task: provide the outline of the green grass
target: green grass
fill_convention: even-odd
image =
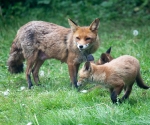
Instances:
[[[44,71],[44,76],[40,76],[41,86],[34,86],[34,88],[28,91],[25,77],[25,73],[15,75],[10,74],[7,70],[6,62],[8,57],[11,44],[19,27],[25,23],[34,19],[29,17],[25,19],[12,19],[13,23],[8,21],[5,23],[0,23],[0,91],[0,125],[27,125],[27,123],[32,122],[32,125],[111,125],[146,125],[150,124],[150,90],[143,90],[134,85],[132,92],[129,99],[124,103],[120,105],[116,105],[112,104],[109,96],[109,92],[103,88],[94,90],[86,94],[78,92],[75,88],[70,87],[70,83],[67,66],[65,63],[63,64],[56,60],[47,60],[41,68],[41,71]],[[98,59],[101,53],[106,51],[112,45],[112,56],[116,58],[121,55],[128,54],[136,57],[140,62],[141,66],[141,70],[142,76],[145,82],[150,86],[150,80],[149,76],[150,72],[150,55],[149,57],[150,49],[150,27],[149,23],[138,25],[122,21],[105,22],[101,22],[99,33],[101,40],[101,45],[98,51],[94,55],[95,59]],[[66,19],[62,19],[60,24],[56,17],[52,22],[57,19],[57,24],[68,26]],[[139,36],[133,36],[133,30],[139,30]],[[9,88],[9,95],[4,96],[3,92],[7,90]],[[26,86],[26,89],[21,91],[22,86]]]

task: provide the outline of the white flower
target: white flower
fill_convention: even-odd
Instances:
[[[30,123],[27,123],[27,125],[32,125],[32,122],[28,122]]]
[[[140,54],[138,52],[137,57],[140,57]]]
[[[44,71],[40,71],[40,76],[44,76]]]
[[[136,36],[138,35],[138,31],[137,30],[133,30],[133,35]]]
[[[19,88],[21,89],[20,90],[22,91],[26,88],[23,86]]]
[[[87,90],[83,90],[79,92],[85,93],[89,92]]]
[[[25,106],[25,104],[22,104],[22,106]]]
[[[10,95],[9,94],[9,89],[7,89],[7,90],[3,92],[4,96]]]

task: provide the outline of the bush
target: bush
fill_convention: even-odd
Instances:
[[[91,1],[85,0],[75,0],[77,1],[71,0],[22,0],[17,0],[12,2],[11,0],[6,0],[2,2],[1,7],[2,8],[1,15],[4,19],[5,18],[12,16],[20,16],[18,17],[24,16],[28,14],[33,10],[34,15],[38,16],[39,14],[43,15],[44,14],[54,16],[57,14],[61,17],[66,17],[70,16],[76,19],[76,20],[80,20],[80,18],[88,20],[90,18],[100,17],[101,19],[108,20],[112,20],[120,18],[140,17],[138,18],[142,19],[150,19],[150,1],[148,0],[108,0],[95,0]],[[84,23],[84,22],[85,21],[81,22]],[[36,7],[36,12],[35,10]]]

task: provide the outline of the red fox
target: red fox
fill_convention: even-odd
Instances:
[[[70,19],[68,19],[69,24],[71,28],[66,28],[55,24],[42,21],[32,21],[26,24],[19,29],[15,38],[12,44],[9,57],[7,62],[8,66],[8,70],[12,73],[18,73],[23,72],[23,61],[26,60],[27,67],[26,68],[26,77],[29,89],[33,86],[30,75],[32,71],[33,78],[36,84],[38,85],[39,81],[39,75],[38,77],[39,70],[42,65],[46,59],[50,59],[53,58],[61,61],[67,63],[71,82],[76,88],[77,86],[77,75],[79,66],[82,62],[87,60],[87,55],[88,55],[95,52],[99,47],[100,42],[99,41],[98,33],[99,23],[100,22],[98,18],[97,18],[89,25],[91,26],[85,26],[81,27],[75,23],[75,22]]]
[[[135,81],[140,88],[146,89],[150,88],[149,86],[145,85],[141,77],[140,71],[140,67],[139,62],[136,58],[133,57],[128,55],[124,55],[112,60],[111,62],[103,64],[104,65],[97,65],[93,63],[90,63],[89,61],[85,63],[81,70],[79,72],[79,79],[77,85],[79,86],[83,85],[84,86],[89,82],[93,82],[104,86],[110,90],[111,98],[112,102],[115,103],[117,102],[117,97],[121,92],[124,87],[125,93],[121,100],[120,98],[118,101],[121,102],[129,97],[130,93],[131,93],[132,87]]]
[[[111,46],[106,52],[101,54],[99,60],[95,62],[94,59],[93,55],[91,54],[87,56],[88,60],[89,61],[91,62],[89,63],[95,63],[97,65],[102,65],[111,61],[112,59],[113,61],[113,58],[110,53],[111,53]],[[81,86],[78,90],[78,91],[82,90],[81,92],[84,91],[85,92],[89,92],[97,88],[101,88],[101,85],[98,84],[93,87],[87,90],[84,90],[83,91]]]

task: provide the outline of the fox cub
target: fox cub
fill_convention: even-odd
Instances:
[[[140,67],[139,62],[136,58],[133,57],[128,55],[124,55],[112,60],[111,62],[103,64],[104,65],[97,65],[93,63],[88,62],[87,61],[79,72],[79,79],[77,84],[78,86],[85,85],[89,82],[93,82],[104,86],[110,90],[111,98],[112,102],[115,103],[117,102],[117,97],[121,92],[124,88],[125,92],[125,93],[121,99],[119,99],[119,102],[121,102],[129,97],[130,93],[131,93],[132,87],[135,81],[139,87],[145,89],[149,89],[149,86],[145,85],[141,77],[140,71]]]
[[[83,61],[87,61],[87,55],[94,53],[99,47],[99,36],[98,38],[99,19],[97,18],[89,25],[91,26],[85,26],[81,27],[75,23],[75,22],[70,19],[68,19],[69,24],[71,28],[66,28],[55,24],[42,21],[32,21],[26,24],[19,29],[10,49],[10,54],[7,62],[8,66],[8,70],[12,73],[18,73],[23,72],[23,61],[26,60],[27,67],[26,68],[26,77],[29,89],[33,86],[30,75],[32,71],[33,78],[36,84],[38,85],[39,81],[39,75],[38,77],[39,70],[42,65],[46,59],[50,59],[53,58],[61,61],[67,63],[71,82],[76,88],[77,86],[77,77],[78,69],[80,65]]]
[[[92,54],[91,54],[87,56],[88,60],[89,61],[91,62],[89,63],[95,63],[97,65],[102,65],[111,61],[112,59],[113,61],[113,58],[110,53],[111,53],[111,46],[106,52],[101,54],[99,60],[98,61],[94,61],[94,58]],[[97,84],[95,86],[87,90],[83,90],[85,92],[89,92],[97,88],[101,88],[101,85]],[[82,93],[82,89],[85,87],[83,86],[79,88],[78,91],[81,91]]]

